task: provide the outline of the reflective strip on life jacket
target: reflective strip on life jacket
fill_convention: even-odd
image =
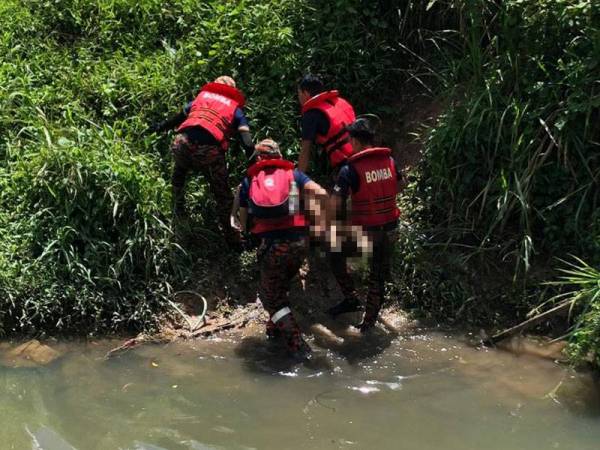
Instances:
[[[201,127],[210,133],[220,144],[225,151],[229,144],[228,139],[233,132],[231,127],[234,119],[236,109],[245,105],[245,99],[242,93],[234,87],[218,83],[209,83],[202,87],[198,95],[192,103],[190,111],[186,119],[177,129],[178,132],[190,127]]]
[[[344,99],[340,97],[338,91],[334,90],[321,93],[308,100],[302,107],[303,114],[312,109],[316,109],[323,112],[327,118],[329,123],[329,128],[326,135],[317,135],[316,142],[328,156],[331,167],[335,167],[346,160],[352,153],[352,149],[349,139],[349,135],[346,129],[355,119],[355,115],[353,107]]]
[[[396,205],[397,185],[397,176],[394,164],[391,158],[391,150],[387,148],[369,148],[352,155],[348,160],[349,164],[353,167],[359,178],[359,187],[357,192],[353,192],[351,196],[352,202],[352,208],[351,215],[353,224],[365,226],[380,226],[397,220],[401,212]]]

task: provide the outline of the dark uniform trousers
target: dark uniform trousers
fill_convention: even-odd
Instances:
[[[307,238],[297,239],[262,239],[257,253],[260,270],[260,299],[267,312],[272,315],[285,306],[289,306],[288,295],[291,282],[298,273],[307,254]]]
[[[364,323],[368,325],[374,325],[384,300],[385,288],[385,282],[389,280],[391,272],[391,262],[394,249],[397,238],[397,229],[387,230],[382,227],[378,229],[371,229],[367,232],[373,243],[373,252],[369,260],[369,267],[368,290],[365,309]]]
[[[185,133],[176,135],[171,148],[175,163],[172,179],[172,183],[175,212],[180,214],[185,208],[185,189],[186,179],[189,172],[199,173],[205,177],[216,202],[218,219],[226,238],[232,238],[237,234],[231,227],[229,217],[233,201],[233,195],[229,185],[227,165],[225,159],[225,153],[219,146],[199,144],[189,139]]]

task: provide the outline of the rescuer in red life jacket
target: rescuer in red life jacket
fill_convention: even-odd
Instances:
[[[302,107],[301,136],[302,134],[301,149],[298,162],[298,168],[304,171],[308,170],[313,145],[319,146],[322,152],[326,155],[329,169],[328,179],[325,185],[330,187],[336,180],[339,171],[345,164],[352,151],[349,134],[345,128],[356,120],[354,110],[349,102],[339,96],[338,90],[325,91],[322,80],[315,75],[307,74],[301,80],[298,85],[298,98]],[[357,296],[353,280],[347,271],[346,260],[342,253],[328,253],[328,259],[329,265],[344,298],[349,302],[357,302]],[[311,271],[321,274],[327,270],[327,266],[318,257],[311,259]],[[321,279],[322,287],[325,291],[327,287],[326,280]]]
[[[188,172],[200,172],[207,180],[217,205],[217,212],[221,228],[228,243],[236,245],[239,241],[239,232],[231,227],[229,214],[233,199],[228,180],[228,172],[225,157],[229,144],[229,139],[236,131],[239,135],[241,143],[247,155],[251,154],[254,148],[249,129],[249,123],[242,109],[245,103],[244,95],[236,87],[235,82],[231,77],[221,76],[214,81],[203,86],[196,98],[185,107],[183,111],[171,118],[155,126],[151,127],[150,131],[163,131],[175,128],[177,133],[171,148],[175,163],[172,179],[172,187],[175,215],[185,216],[185,185]]]
[[[355,113],[351,104],[340,96],[337,90],[325,91],[322,80],[317,76],[309,74],[303,77],[298,85],[298,98],[301,105],[302,118],[301,123],[301,150],[298,162],[298,168],[304,172],[308,170],[313,145],[317,145],[327,157],[331,175],[334,177],[350,155],[352,151],[346,126],[350,125],[355,119]]]
[[[248,175],[241,183],[239,197],[241,229],[245,232],[250,221],[250,232],[261,240],[257,254],[260,270],[260,300],[270,316],[267,326],[267,336],[272,339],[283,341],[289,355],[297,359],[304,359],[310,352],[310,348],[303,338],[299,327],[290,308],[288,296],[291,281],[298,272],[306,255],[309,224],[309,218],[319,223],[324,227],[325,222],[313,200],[326,201],[327,195],[325,190],[298,169],[294,169],[294,164],[283,159],[278,144],[268,138],[257,144],[255,152],[255,161],[248,170]],[[305,204],[311,204],[309,217],[300,209],[299,194],[305,194]]]
[[[375,325],[384,297],[384,283],[389,278],[392,252],[396,241],[397,225],[400,211],[396,203],[396,197],[403,185],[403,177],[396,165],[389,148],[378,148],[373,145],[375,134],[373,128],[367,119],[360,118],[348,127],[353,153],[348,159],[348,163],[340,171],[331,199],[334,209],[339,210],[341,203],[351,196],[350,220],[352,224],[362,226],[373,243],[373,250],[369,263],[368,293],[366,301],[364,318],[360,326],[362,333],[370,329]],[[359,302],[346,299],[333,307],[327,312],[334,316],[347,312],[361,311],[363,307]]]

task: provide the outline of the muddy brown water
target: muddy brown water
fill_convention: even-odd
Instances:
[[[338,351],[317,350],[315,360],[298,366],[282,360],[260,335],[145,346],[106,361],[103,357],[115,342],[57,344],[65,355],[46,367],[10,368],[0,366],[0,449],[86,450],[117,449],[511,449],[600,449],[600,392],[590,374],[576,373],[545,359],[471,347],[463,339],[433,331],[417,331],[408,336],[392,338],[381,333],[365,342],[349,343]]]

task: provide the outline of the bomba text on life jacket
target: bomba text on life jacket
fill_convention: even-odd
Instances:
[[[215,100],[225,104],[228,106],[232,105],[231,104],[231,100],[224,96],[210,92],[202,92],[202,96],[203,98]]]
[[[386,168],[382,169],[374,170],[365,172],[366,179],[367,183],[377,182],[380,181],[392,178],[392,173],[390,168]]]

